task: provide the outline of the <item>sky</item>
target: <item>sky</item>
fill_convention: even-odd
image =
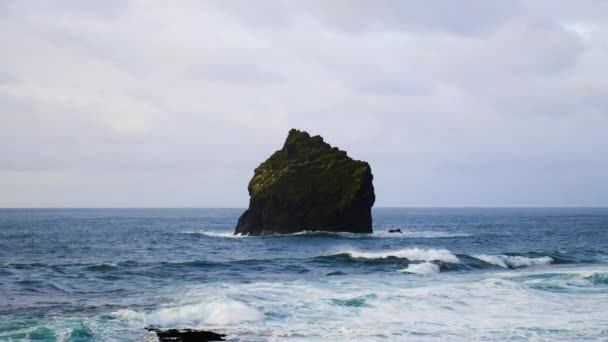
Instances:
[[[254,168],[282,145],[290,127],[305,130],[348,152],[351,157],[371,163],[378,206],[435,207],[608,206],[608,0],[458,1],[361,0],[165,1],[146,0],[62,1],[0,0],[0,207],[246,207],[248,202],[247,186]]]

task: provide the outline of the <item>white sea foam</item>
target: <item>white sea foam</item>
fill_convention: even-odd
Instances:
[[[184,234],[195,235],[211,237],[218,238],[240,238],[247,237],[249,236],[238,234],[233,234],[233,232],[229,231],[185,231]]]
[[[325,231],[305,231],[289,234],[285,234],[261,236],[253,236],[237,234],[236,235],[231,231],[216,231],[212,230],[188,231],[183,232],[184,234],[195,235],[218,238],[231,238],[254,237],[274,237],[297,236],[332,236],[350,238],[432,238],[440,238],[457,237],[470,236],[470,234],[460,233],[454,233],[435,231],[428,231],[406,230],[402,229],[402,233],[390,233],[386,230],[377,230],[373,233],[369,234],[365,233],[333,232]]]
[[[119,318],[137,324],[141,324],[144,326],[152,325],[162,327],[187,326],[214,325],[229,325],[242,322],[263,320],[264,316],[260,311],[244,303],[228,299],[217,299],[211,301],[163,308],[148,314],[128,309],[117,310],[114,315]]]
[[[585,293],[572,292],[565,296],[561,293],[542,291],[528,285],[532,278],[519,276],[536,274],[539,282],[545,282],[545,272],[523,271],[519,272],[489,273],[471,273],[449,272],[437,277],[404,277],[397,274],[380,277],[365,275],[352,275],[320,281],[312,279],[244,284],[205,284],[192,291],[187,296],[212,293],[221,293],[231,298],[237,298],[249,306],[259,308],[266,313],[264,321],[248,321],[226,327],[235,340],[258,339],[272,341],[296,340],[301,341],[396,341],[407,340],[424,341],[473,339],[494,340],[514,339],[542,341],[573,341],[584,335],[590,340],[603,340],[604,323],[608,318],[608,312],[604,309],[606,295],[599,291],[595,297]],[[353,299],[364,299],[364,305],[355,305]],[[368,324],[371,316],[375,324]],[[574,269],[566,269],[570,272],[579,272]]]
[[[323,279],[307,278],[290,281],[239,283],[216,282],[200,284],[193,288],[175,288],[170,307],[147,313],[125,310],[115,311],[116,320],[107,320],[105,315],[84,322],[73,318],[54,318],[37,325],[8,332],[0,332],[0,340],[21,340],[24,334],[32,334],[40,328],[60,331],[68,327],[76,330],[84,328],[104,340],[140,340],[141,328],[153,323],[162,322],[164,328],[187,327],[227,332],[230,340],[297,341],[398,341],[476,340],[575,341],[580,340],[605,341],[608,312],[605,307],[608,296],[603,279],[608,275],[608,267],[600,265],[587,266],[561,265],[550,270],[537,268],[484,273],[478,272],[448,272],[435,276],[401,276],[395,273],[376,278],[366,274]],[[133,321],[131,328],[125,329],[125,322]],[[215,306],[220,312],[212,319]],[[248,316],[254,319],[240,320]]]
[[[400,228],[403,233],[389,233],[388,230],[382,230],[376,229],[372,234],[366,233],[334,232],[324,231],[304,231],[291,234],[284,234],[285,236],[294,235],[333,235],[341,237],[356,238],[431,238],[454,237],[470,236],[470,234],[460,233],[455,233],[436,231],[405,230]]]
[[[346,232],[342,232],[322,231],[314,231],[306,230],[308,231],[304,231],[288,234],[282,234],[278,236],[303,235],[332,235],[346,237],[368,237],[372,235],[370,234],[365,233],[361,234]]]
[[[57,328],[55,331],[55,337],[57,342],[65,342],[69,341],[73,330],[72,328]]]
[[[564,272],[536,273],[524,273],[513,278],[533,288],[542,289],[550,291],[555,291],[575,293],[605,293],[608,282],[608,273],[604,272],[585,271],[581,272],[573,272],[570,270]]]
[[[505,268],[511,268],[516,267],[538,265],[550,264],[555,260],[548,256],[538,257],[534,258],[530,257],[519,256],[499,255],[495,255],[477,254],[475,255],[471,255],[472,257],[494,265],[499,266]]]
[[[444,249],[432,249],[410,248],[390,251],[368,252],[351,250],[341,252],[340,254],[344,253],[349,255],[354,258],[377,259],[390,258],[388,257],[404,258],[413,261],[440,261],[452,263],[459,263],[460,261],[457,256],[448,250]]]
[[[424,263],[413,264],[409,264],[407,268],[400,270],[400,272],[408,273],[425,274],[430,274],[439,273],[441,268],[437,265],[430,262],[422,262]]]
[[[388,230],[376,230],[373,234],[374,237],[389,238],[442,238],[459,237],[463,237],[470,236],[470,234],[462,233],[456,233],[437,231],[415,230],[407,230],[402,228],[398,228],[403,232],[399,233],[389,233]]]

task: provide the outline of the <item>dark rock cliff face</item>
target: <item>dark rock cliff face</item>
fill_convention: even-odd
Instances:
[[[238,220],[235,234],[254,235],[286,234],[304,231],[321,231],[367,233],[372,233],[372,222],[371,209],[375,201],[373,177],[369,163],[351,159],[345,152],[324,142],[320,136],[310,136],[307,132],[291,129],[283,147],[255,169],[255,173],[248,186],[250,197],[249,207]]]

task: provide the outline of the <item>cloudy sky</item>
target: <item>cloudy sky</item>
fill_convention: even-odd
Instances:
[[[377,206],[608,206],[608,1],[532,0],[528,1],[436,0],[179,1],[52,1],[0,0],[0,206],[19,207],[202,207],[246,207],[248,199],[246,188],[256,166],[280,146],[292,126],[322,136],[330,143],[371,164],[375,179]]]

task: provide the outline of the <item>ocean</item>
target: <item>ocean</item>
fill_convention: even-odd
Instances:
[[[146,327],[172,328],[186,327],[225,332],[229,341],[608,341],[608,208],[419,209],[415,208],[374,208],[374,233],[365,235],[314,233],[261,237],[243,237],[231,235],[242,209],[0,209],[0,341],[154,341]],[[403,234],[387,233],[398,228]]]

